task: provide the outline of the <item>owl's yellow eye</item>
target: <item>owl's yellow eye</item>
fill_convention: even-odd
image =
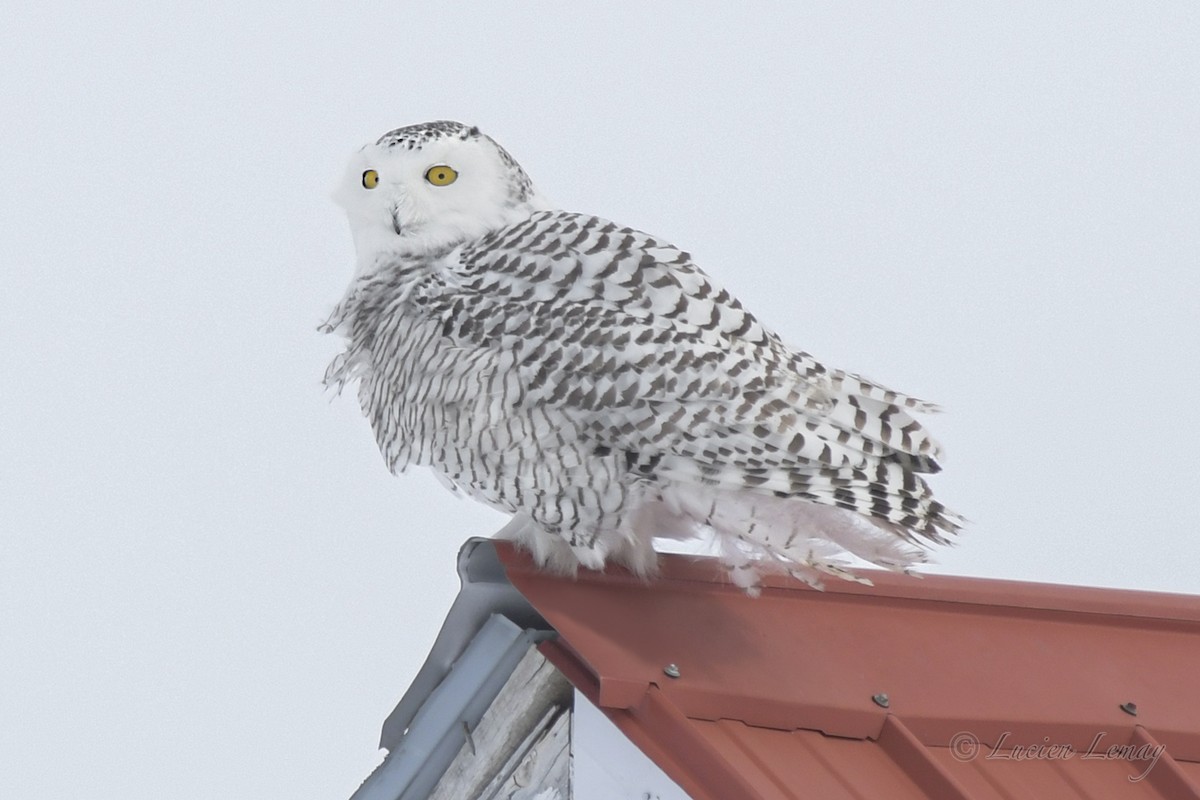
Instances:
[[[425,177],[428,182],[436,186],[446,186],[452,183],[457,179],[458,175],[457,171],[446,165],[437,165],[432,167],[425,173]]]
[[[362,184],[365,189],[374,189],[378,184],[379,175],[376,170],[370,169],[372,170],[366,170],[362,175]]]

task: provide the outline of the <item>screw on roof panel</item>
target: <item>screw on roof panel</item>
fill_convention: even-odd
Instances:
[[[663,668],[663,672],[668,676],[672,678],[679,678],[681,674],[677,665],[673,663],[667,665]]]
[[[890,697],[885,693],[879,693],[872,696],[872,700],[879,706],[883,708],[888,708],[890,704]]]
[[[1126,713],[1132,716],[1137,716],[1137,707],[1135,703],[1131,702],[1127,702],[1120,705],[1119,708]]]

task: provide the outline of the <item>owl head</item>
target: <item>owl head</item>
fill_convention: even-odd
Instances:
[[[375,144],[362,147],[351,159],[334,198],[347,212],[361,264],[385,252],[418,253],[443,250],[525,217],[544,206],[526,173],[504,149],[478,129],[449,120],[402,127],[385,134]]]

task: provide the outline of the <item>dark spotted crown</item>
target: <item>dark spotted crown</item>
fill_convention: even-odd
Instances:
[[[466,140],[483,136],[478,128],[453,121],[443,120],[406,126],[391,131],[385,134],[378,140],[377,145],[389,147],[400,146],[410,150],[421,147],[431,141],[449,138],[455,138]]]

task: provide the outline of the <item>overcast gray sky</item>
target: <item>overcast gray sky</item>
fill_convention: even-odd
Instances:
[[[496,531],[502,517],[444,492],[426,473],[390,477],[350,396],[330,403],[318,381],[338,343],[314,330],[348,282],[354,257],[346,223],[328,196],[350,151],[398,125],[448,117],[479,125],[505,145],[561,207],[602,215],[674,241],[788,340],[825,360],[943,404],[948,412],[929,422],[950,453],[937,492],[975,522],[959,548],[941,553],[939,570],[968,575],[1199,593],[1200,425],[1200,5],[1180,3],[739,4],[719,14],[676,5],[500,3],[249,8],[241,1],[162,10],[161,4],[9,4],[0,34],[0,374],[0,797],[336,798],[348,796],[376,762],[377,729],[418,668],[457,589],[453,557],[464,538]]]

